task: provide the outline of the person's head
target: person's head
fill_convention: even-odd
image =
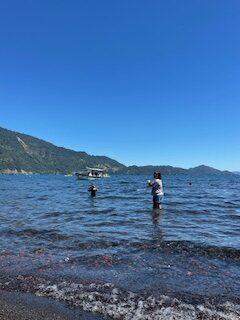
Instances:
[[[154,174],[154,178],[157,179],[161,179],[161,175],[160,171],[155,171]]]

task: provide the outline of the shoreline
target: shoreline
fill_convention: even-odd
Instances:
[[[16,292],[12,292],[4,291],[0,290],[0,319],[3,320],[70,320],[102,320],[107,318],[103,316],[81,310],[80,308],[68,306],[67,304],[45,297],[39,297],[31,293]]]

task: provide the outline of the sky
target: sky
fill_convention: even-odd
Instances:
[[[40,0],[9,0],[0,2],[0,126],[37,137],[63,147],[96,155],[106,155],[126,165],[169,165],[188,168],[203,164],[222,170],[240,171],[240,4],[239,0],[120,0]]]

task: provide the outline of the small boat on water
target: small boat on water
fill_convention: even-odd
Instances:
[[[78,179],[83,180],[87,179],[88,180],[92,180],[107,177],[109,177],[110,176],[106,173],[105,173],[103,169],[95,168],[88,168],[83,171],[79,172],[76,172],[75,175],[76,175]]]

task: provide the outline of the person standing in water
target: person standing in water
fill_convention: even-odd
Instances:
[[[160,171],[155,171],[153,177],[154,175],[154,179],[152,181],[148,180],[148,185],[152,187],[152,191],[151,193],[153,197],[153,208],[156,209],[162,209],[161,201],[163,196],[163,187],[161,175]]]
[[[88,189],[89,192],[91,192],[91,196],[94,197],[96,196],[97,188],[96,186],[92,184]]]

